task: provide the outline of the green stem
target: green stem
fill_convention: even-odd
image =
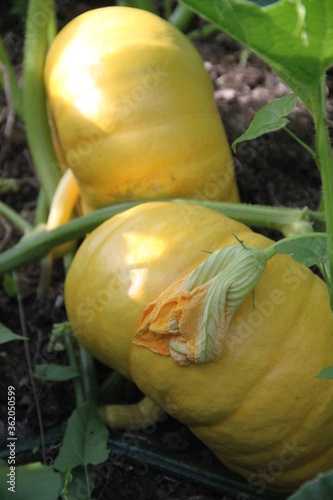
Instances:
[[[17,116],[22,120],[24,119],[23,96],[22,92],[19,86],[18,80],[12,66],[0,36],[0,61],[6,69],[9,78],[10,86],[11,97],[14,104],[15,111]],[[0,84],[4,89],[4,77],[0,70]]]
[[[78,368],[75,354],[72,341],[71,334],[66,333],[64,336],[66,351],[70,366],[71,366],[74,371],[79,372]],[[76,405],[78,406],[84,402],[85,398],[81,377],[75,377],[73,380],[76,398]]]
[[[47,201],[46,198],[45,191],[42,189],[40,189],[38,196],[36,209],[35,214],[35,227],[39,224],[46,223],[48,215]]]
[[[80,375],[83,387],[84,395],[86,401],[90,400],[96,403],[98,402],[98,397],[99,391],[96,378],[95,368],[95,364],[93,359],[91,355],[81,346],[79,346]]]
[[[240,52],[240,58],[239,62],[240,66],[245,68],[247,66],[249,55],[250,57],[250,50],[246,47],[244,47]]]
[[[50,12],[50,15],[48,23],[47,32],[47,43],[49,47],[50,47],[54,40],[57,34],[57,21],[56,14],[54,6]]]
[[[48,44],[48,32],[49,20],[53,18],[54,9],[53,0],[30,0],[27,14],[24,56],[24,112],[28,142],[39,180],[46,194],[49,205],[61,176],[53,146],[48,121],[46,105],[46,98],[43,75],[44,65]]]
[[[187,36],[191,41],[198,40],[204,40],[214,35],[221,30],[216,26],[212,24],[206,24],[201,28],[194,30],[187,34]]]
[[[39,279],[37,291],[37,298],[40,299],[46,296],[50,283],[52,273],[53,265],[53,259],[51,253],[42,259],[39,264],[40,266]],[[44,190],[40,189],[38,197],[36,210],[35,213],[35,226],[41,225],[46,223],[48,214],[47,202]]]
[[[0,255],[0,274],[10,271],[31,262],[40,260],[53,248],[59,244],[74,240],[90,232],[105,221],[115,215],[144,202],[129,202],[103,208],[88,215],[77,218],[51,231],[36,231],[23,238],[18,244]],[[304,216],[310,221],[316,221],[321,228],[325,223],[323,214],[309,211],[305,212],[299,209],[289,209],[277,207],[267,207],[245,204],[183,200],[168,200],[170,201],[205,206],[246,224],[254,225],[279,230],[281,231],[297,220],[304,220]]]
[[[300,221],[314,222],[317,226],[318,230],[325,227],[325,218],[323,213],[301,209],[255,205],[241,203],[215,202],[191,200],[174,200],[180,202],[198,204],[210,208],[241,222],[247,225],[267,228],[283,232],[289,232],[290,227]]]
[[[34,227],[14,210],[4,203],[0,201],[0,214],[2,215],[18,229],[23,233],[27,233],[31,231]]]
[[[80,381],[81,387],[83,391],[83,397],[85,401],[91,400],[97,403],[98,399],[99,391],[97,383],[95,367],[95,363],[91,355],[79,344],[78,348],[79,354],[78,358],[79,364]],[[72,256],[70,252],[63,259],[64,267],[66,275],[70,267],[72,260]],[[69,323],[67,326],[72,334],[71,328]]]
[[[181,2],[180,1],[172,13],[169,18],[169,22],[175,26],[182,31],[186,31],[186,30],[192,21],[195,16],[194,12],[188,7]]]
[[[24,347],[28,370],[29,377],[36,408],[37,419],[40,431],[41,444],[43,460],[43,464],[46,465],[46,461],[45,438],[44,433],[43,418],[41,408],[34,376],[33,362],[29,342],[24,342]],[[22,334],[25,339],[29,341],[29,338],[25,313],[22,296],[19,289],[17,296],[18,308]],[[15,272],[14,277],[17,283],[18,281],[17,277]]]
[[[84,467],[85,475],[86,484],[87,500],[91,500],[91,493],[89,479],[88,471],[88,467],[85,463]]]
[[[322,184],[325,213],[328,244],[329,260],[329,274],[333,277],[333,160],[330,139],[327,125],[325,121],[326,97],[325,75],[323,75],[317,90],[312,93],[312,105],[313,113],[316,129],[316,160],[322,176]]]
[[[39,265],[40,270],[37,291],[37,297],[39,300],[45,298],[49,289],[50,284],[51,280],[53,266],[53,262],[52,255],[50,254],[44,257],[44,258],[40,260]]]
[[[275,250],[275,244],[273,244],[271,245],[265,249],[264,248],[264,252],[266,256],[267,260],[268,260],[274,256],[275,256],[277,252]],[[286,239],[288,239],[287,237]]]
[[[314,159],[316,158],[316,155],[314,150],[300,139],[299,137],[286,127],[284,127],[283,130],[287,133],[296,141],[306,150],[311,154]]]
[[[325,211],[324,200],[323,196],[322,196],[318,205],[318,212],[320,212],[324,213]]]

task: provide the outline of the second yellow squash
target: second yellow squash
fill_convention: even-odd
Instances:
[[[89,11],[77,17],[62,29],[53,42],[46,61],[45,82],[51,117],[58,143],[57,150],[65,169],[70,168],[78,183],[84,213],[113,203],[144,198],[182,197],[212,200],[238,201],[238,193],[235,181],[232,156],[223,126],[213,98],[213,87],[200,55],[186,36],[168,22],[153,14],[142,10],[124,7],[106,7]]]

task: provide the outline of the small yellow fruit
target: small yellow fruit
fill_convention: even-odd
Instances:
[[[232,154],[213,97],[213,87],[200,56],[192,44],[180,31],[158,16],[142,10],[124,7],[106,7],[86,12],[69,23],[56,37],[48,54],[45,69],[45,83],[50,111],[58,142],[57,151],[67,167],[71,168],[79,185],[83,209],[85,213],[116,202],[147,198],[182,197],[213,200],[238,201],[238,193],[234,177]]]
[[[307,268],[284,255],[278,255],[269,260],[255,291],[254,302],[251,292],[234,314],[228,328],[220,358],[201,365],[178,366],[172,357],[155,353],[132,342],[139,325],[144,309],[168,287],[185,276],[207,258],[207,253],[235,243],[235,235],[246,245],[261,248],[269,246],[271,241],[225,216],[205,208],[173,202],[153,202],[138,206],[110,219],[90,234],[79,248],[66,279],[65,298],[68,316],[78,340],[95,357],[135,382],[140,389],[161,408],[186,425],[230,468],[240,473],[261,492],[267,489],[290,491],[317,474],[331,469],[333,461],[333,381],[317,379],[317,375],[325,368],[333,365],[333,322],[326,285]]]

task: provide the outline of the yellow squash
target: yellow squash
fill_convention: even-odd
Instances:
[[[329,380],[318,379],[317,375],[326,367],[333,366],[333,323],[326,286],[322,280],[305,267],[286,256],[278,255],[269,260],[254,294],[255,308],[251,292],[234,314],[223,343],[222,355],[216,360],[201,364],[178,365],[170,356],[157,354],[132,342],[147,304],[156,299],[165,289],[185,276],[216,250],[237,243],[234,234],[247,245],[262,248],[269,246],[271,241],[240,223],[207,208],[173,202],[152,202],[135,207],[110,219],[88,236],[77,252],[65,282],[65,299],[68,316],[79,342],[95,357],[132,380],[159,407],[187,425],[196,436],[205,443],[225,465],[241,474],[260,492],[269,489],[289,492],[320,472],[331,469],[333,461],[333,383]]]
[[[56,149],[63,166],[72,170],[79,186],[83,211],[88,212],[112,203],[145,198],[181,197],[238,201],[238,193],[234,177],[232,154],[213,97],[213,87],[200,56],[190,41],[178,29],[154,14],[138,9],[112,6],[89,11],[76,18],[63,28],[55,39],[48,54],[45,69],[45,86],[57,144]]]

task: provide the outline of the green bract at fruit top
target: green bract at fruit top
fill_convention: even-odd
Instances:
[[[209,209],[193,205],[171,202],[153,202],[137,206],[110,219],[90,234],[78,250],[65,281],[65,299],[68,316],[78,340],[93,356],[135,382],[146,396],[136,414],[160,415],[160,409],[189,426],[192,432],[209,447],[222,462],[248,479],[256,487],[289,492],[317,474],[329,470],[333,462],[333,386],[331,381],[316,378],[323,369],[333,365],[333,324],[326,284],[307,268],[285,255],[276,255],[267,261],[262,258],[272,242],[242,224]],[[117,407],[107,406],[100,410],[108,425],[119,427],[132,424],[124,411],[117,417]],[[221,250],[222,262],[212,253]],[[214,288],[219,300],[210,294]],[[235,266],[235,255],[241,264]],[[241,245],[249,252],[239,251]],[[192,307],[198,296],[197,306]]]
[[[166,21],[147,11],[124,7],[108,7],[89,11],[76,18],[63,28],[56,37],[48,53],[45,69],[45,82],[49,108],[54,131],[54,140],[59,159],[65,169],[70,168],[78,184],[84,213],[113,203],[135,199],[151,199],[171,197],[196,198],[212,200],[238,201],[231,151],[213,96],[213,86],[199,54],[183,33]]]

